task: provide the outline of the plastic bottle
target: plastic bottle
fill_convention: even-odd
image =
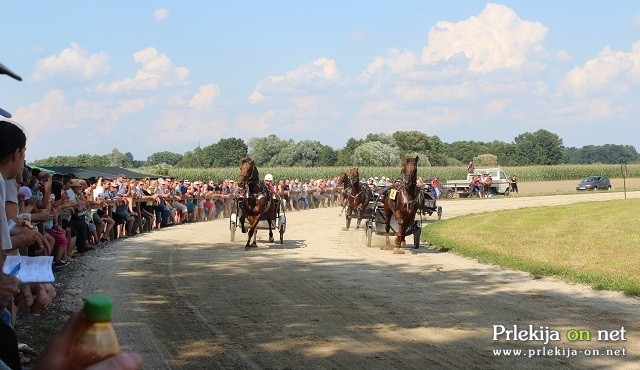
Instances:
[[[84,310],[84,320],[77,334],[73,345],[71,349],[70,362],[72,369],[83,369],[120,352],[120,348],[118,340],[111,321],[111,314],[113,303],[112,299],[103,295],[90,295],[85,299]]]

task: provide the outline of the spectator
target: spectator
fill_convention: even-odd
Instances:
[[[480,175],[475,174],[477,175],[474,175],[470,184],[469,193],[471,198],[472,197],[476,196],[480,197],[481,192],[480,191],[480,186],[481,182]]]
[[[467,169],[468,174],[474,174],[475,168],[473,162],[474,161],[469,161]]]
[[[512,175],[509,181],[511,194],[512,193],[518,193],[518,186],[517,184],[518,180],[516,176],[517,175]]]
[[[84,212],[84,207],[82,204],[78,204],[78,200],[76,194],[71,188],[72,180],[70,176],[64,175],[62,183],[62,192],[66,195],[65,204],[70,204],[70,207],[65,207],[63,212],[60,213],[62,227],[67,228],[68,227],[75,231],[76,239],[76,248],[79,253],[84,253],[84,252],[92,249],[88,244],[89,230],[85,221],[79,217],[78,212]],[[74,182],[74,186],[80,186],[80,182]]]
[[[302,204],[302,209],[309,209],[310,207],[309,194],[313,189],[309,182],[310,181],[304,181],[302,185],[301,186],[301,191],[300,200]]]
[[[433,190],[435,193],[435,199],[438,199],[440,195],[440,193],[439,180],[437,176],[434,176],[431,181],[431,186]]]
[[[290,189],[291,194],[292,210],[299,210],[300,208],[300,186],[299,179],[295,179],[292,184],[291,187],[291,191]]]
[[[22,170],[24,164],[26,148],[26,137],[21,128],[11,122],[5,121],[0,121],[0,245],[5,252],[35,243],[42,247],[43,237],[36,231],[20,225],[16,225],[13,220],[10,225],[7,218],[6,201],[6,188],[5,180],[14,179]],[[55,295],[55,289],[49,284],[20,285],[20,281],[14,277],[0,273],[0,306],[4,309],[13,299],[17,305],[34,311],[47,307]],[[10,322],[6,320],[8,311],[4,310],[3,320],[0,321],[0,365],[14,369],[21,369],[17,338]],[[5,253],[0,253],[0,269],[4,265]],[[39,300],[34,300],[34,292]]]
[[[483,184],[483,193],[485,197],[486,197],[490,196],[492,192],[492,188],[493,180],[491,174],[486,174]]]

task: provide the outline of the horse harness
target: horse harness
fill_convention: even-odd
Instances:
[[[413,200],[404,203],[407,212],[409,212],[409,208],[414,205],[418,203],[419,203],[419,187],[418,189],[417,185],[413,195]],[[379,196],[384,197],[391,189],[395,189],[399,194],[405,187],[408,191],[408,189],[407,185],[403,180],[400,185],[396,186],[391,186],[383,191]],[[393,201],[397,203],[395,199],[392,199]]]

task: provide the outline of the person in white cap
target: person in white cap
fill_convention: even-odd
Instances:
[[[269,174],[266,174],[264,178],[264,182],[267,187],[271,192],[275,192],[274,179],[272,174],[268,173]]]

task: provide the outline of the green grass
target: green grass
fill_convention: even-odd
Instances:
[[[536,276],[556,276],[568,281],[587,284],[597,289],[620,291],[633,296],[640,296],[640,234],[637,229],[640,224],[640,199],[601,201],[560,206],[528,208],[469,215],[438,222],[423,229],[422,239],[439,248],[477,259],[481,262],[495,264],[528,272]]]

